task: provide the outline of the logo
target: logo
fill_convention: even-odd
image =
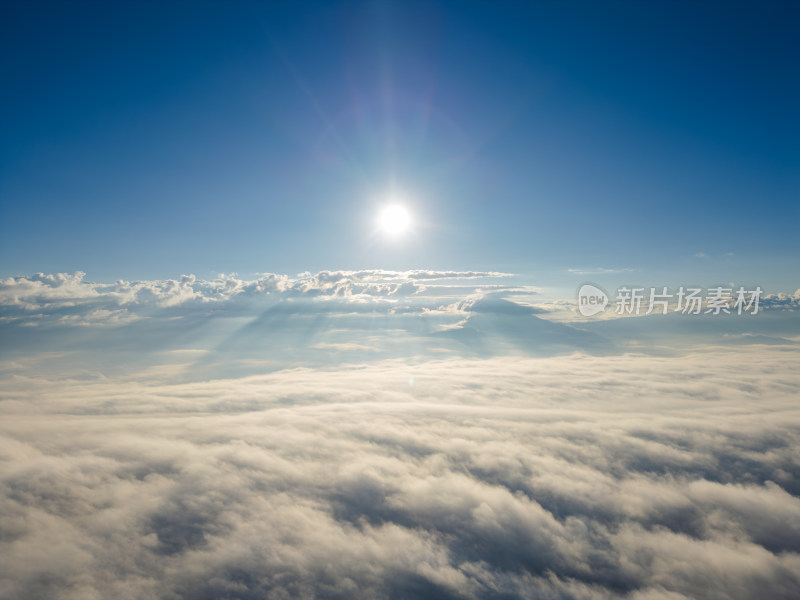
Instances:
[[[588,317],[593,316],[605,310],[609,301],[609,297],[602,289],[590,284],[583,284],[578,291],[578,308],[581,315]]]

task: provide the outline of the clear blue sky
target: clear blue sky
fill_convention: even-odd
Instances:
[[[96,280],[172,277],[187,272],[204,278],[219,272],[294,272],[342,268],[430,268],[510,270],[541,284],[571,285],[570,269],[627,269],[652,285],[735,280],[789,290],[798,287],[800,256],[800,5],[796,2],[550,2],[216,2],[5,2],[0,14],[0,271],[2,275],[83,270]],[[377,205],[390,189],[403,190],[416,222],[414,234],[393,242],[371,236]]]

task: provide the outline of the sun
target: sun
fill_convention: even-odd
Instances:
[[[411,217],[406,208],[398,204],[393,204],[384,208],[379,215],[378,222],[380,227],[383,232],[391,236],[397,236],[408,230],[411,224]]]

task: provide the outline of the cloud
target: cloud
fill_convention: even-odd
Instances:
[[[793,293],[786,293],[782,292],[770,294],[764,294],[760,300],[760,307],[767,309],[782,309],[795,310],[800,309],[800,288]]]
[[[302,297],[345,298],[355,302],[373,298],[413,296],[424,291],[430,282],[455,282],[464,289],[475,290],[476,284],[464,285],[464,281],[510,277],[510,274],[497,272],[412,270],[408,271],[363,270],[359,271],[322,271],[316,274],[304,273],[295,278],[277,274],[264,274],[253,280],[243,280],[234,275],[222,275],[214,280],[198,280],[193,274],[174,279],[129,282],[120,280],[111,285],[85,281],[85,273],[45,275],[41,273],[26,277],[14,277],[0,280],[0,322],[22,323],[33,326],[55,322],[61,325],[100,325],[117,324],[151,316],[159,310],[180,308],[184,311],[191,309],[205,311],[213,309],[237,307],[243,302],[270,299],[288,299]],[[487,284],[497,290],[507,289],[507,285]]]
[[[304,272],[300,277],[315,279],[322,283],[337,283],[343,281],[395,281],[422,280],[431,281],[456,279],[454,280],[496,278],[512,277],[511,273],[479,271],[447,271],[425,270],[392,271],[386,270],[329,271],[325,270],[313,275]]]
[[[462,280],[453,279],[454,271],[324,271],[316,275],[303,274],[295,278],[270,273],[249,281],[230,275],[206,282],[189,275],[173,280],[103,283],[88,282],[82,273],[11,278],[0,283],[0,372],[35,378],[42,371],[65,378],[111,378],[148,376],[185,381],[235,377],[293,366],[326,366],[398,358],[420,361],[446,353],[461,357],[546,356],[575,352],[603,355],[634,349],[639,352],[672,353],[710,345],[737,346],[758,343],[790,347],[800,341],[800,293],[765,295],[759,315],[674,315],[602,320],[576,317],[573,299],[540,301],[535,287],[496,284],[497,273],[466,271]],[[197,352],[179,354],[186,347]]]
[[[331,369],[296,368],[249,377],[174,384],[144,379],[62,380],[43,373],[34,378],[4,377],[0,427],[0,597],[7,598],[349,598],[792,598],[800,582],[800,480],[797,351],[753,346],[668,357],[629,355],[593,357],[582,354],[543,358],[509,357],[423,361],[390,360]]]
[[[249,281],[230,274],[207,282],[196,278],[107,284],[88,282],[83,273],[12,278],[0,282],[0,556],[0,598],[405,598],[791,598],[800,582],[800,459],[800,413],[796,406],[800,293],[767,295],[764,312],[754,316],[666,315],[625,319],[556,321],[551,318],[558,299],[532,305],[536,289],[498,283],[501,273],[436,271],[326,271],[294,277],[268,274]]]
[[[313,346],[316,348],[338,350],[342,351],[351,350],[355,350],[376,351],[377,347],[363,344],[349,343],[325,343],[321,342]]]

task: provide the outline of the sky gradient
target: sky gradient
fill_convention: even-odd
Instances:
[[[799,257],[800,87],[796,3],[551,2],[517,3],[396,3],[32,3],[4,5],[2,95],[0,275],[84,271],[95,280],[168,278],[191,272],[204,279],[218,273],[301,272],[337,268],[441,268],[505,270],[571,289],[570,269],[635,269],[644,283],[677,285],[691,279],[708,285],[731,280],[791,291]],[[371,235],[376,208],[392,189],[403,193],[419,225],[413,238],[390,244]]]

